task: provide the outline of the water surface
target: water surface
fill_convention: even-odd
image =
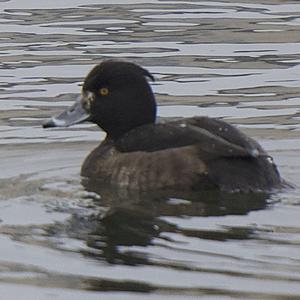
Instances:
[[[300,4],[296,1],[158,1],[99,1],[94,0],[50,1],[9,0],[0,2],[0,133],[0,165],[0,292],[7,299],[123,299],[294,299],[300,298],[300,225],[299,221],[300,145],[299,123],[300,85],[300,55],[299,20]],[[96,64],[107,58],[122,58],[141,64],[155,75],[156,81],[152,86],[157,96],[160,117],[207,115],[225,119],[259,141],[274,158],[284,178],[293,183],[295,189],[269,195],[252,195],[232,196],[213,193],[202,195],[176,195],[172,197],[160,194],[134,195],[83,185],[79,174],[82,160],[106,136],[94,126],[87,124],[65,129],[42,130],[41,124],[44,119],[59,112],[73,102],[80,90],[84,76]]]

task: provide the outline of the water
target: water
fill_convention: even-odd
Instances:
[[[299,20],[300,4],[296,1],[187,1],[99,1],[94,0],[48,1],[11,0],[0,2],[0,112],[0,159],[1,163],[0,182],[0,294],[3,299],[168,299],[298,299],[300,295],[300,225],[299,221],[300,147],[299,121],[300,87],[300,59]],[[209,195],[193,197],[189,195],[167,198],[163,195],[130,195],[102,188],[99,196],[93,188],[82,185],[79,173],[83,159],[105,135],[92,125],[79,125],[73,128],[45,130],[40,127],[44,119],[59,112],[76,98],[85,75],[93,66],[105,58],[123,58],[139,63],[153,72],[157,80],[153,85],[159,104],[159,115],[164,117],[204,115],[220,117],[238,126],[261,143],[275,159],[284,178],[293,183],[296,188],[272,195],[244,196]]]

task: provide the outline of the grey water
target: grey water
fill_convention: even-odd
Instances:
[[[300,1],[261,0],[215,1],[71,0],[59,1],[1,0],[0,5],[0,236],[0,299],[214,299],[300,299],[300,109]],[[41,126],[43,120],[69,106],[79,93],[84,76],[94,65],[107,58],[117,58],[133,61],[150,70],[157,80],[152,84],[158,101],[160,117],[183,117],[205,115],[225,119],[259,141],[274,158],[282,175],[294,188],[268,195],[200,195],[196,198],[190,197],[166,198],[159,194],[149,195],[128,195],[109,190],[92,190],[82,184],[80,176],[80,166],[85,157],[106,135],[92,124],[78,125],[73,128],[44,130]]]

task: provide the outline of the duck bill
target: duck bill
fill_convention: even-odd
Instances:
[[[53,117],[46,121],[43,125],[44,128],[55,127],[66,127],[84,122],[89,120],[91,116],[90,115],[82,106],[81,97],[79,96],[73,105],[64,111],[59,115],[57,117]]]

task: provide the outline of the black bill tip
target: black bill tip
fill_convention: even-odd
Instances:
[[[44,127],[42,128],[47,128],[60,127],[64,127],[68,126],[65,121],[54,117],[53,117],[49,119],[44,122],[42,126]]]

